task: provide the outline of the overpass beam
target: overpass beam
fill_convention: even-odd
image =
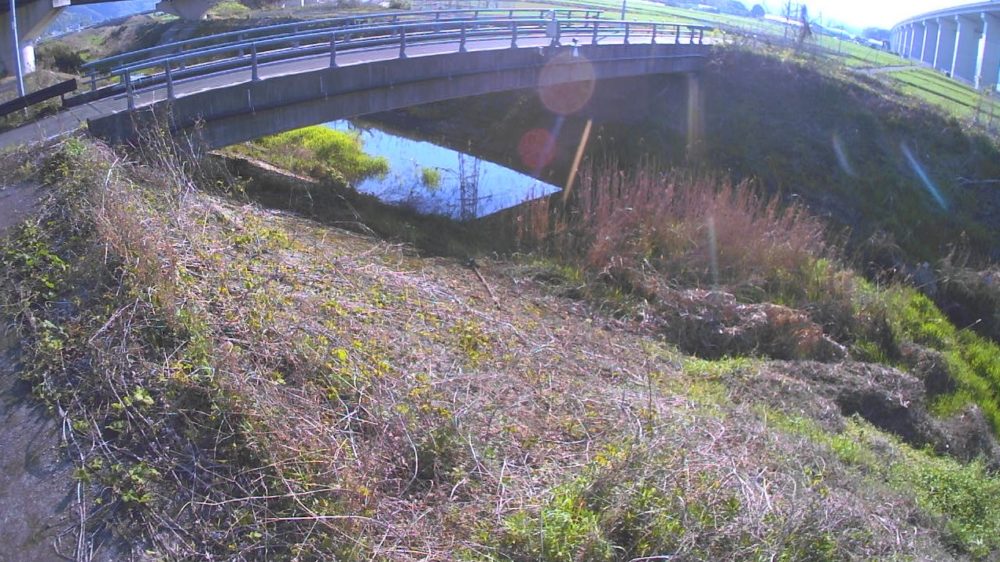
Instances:
[[[161,0],[156,4],[155,10],[175,15],[185,20],[196,21],[202,19],[207,12],[218,0]]]
[[[70,0],[44,0],[19,6],[15,10],[17,29],[16,42],[12,29],[12,20],[10,11],[0,16],[0,66],[9,74],[15,73],[20,60],[22,74],[28,74],[34,72],[36,67],[34,50],[35,42],[51,22],[62,10],[66,6],[70,4]]]
[[[923,22],[913,24],[911,46],[908,55],[909,58],[914,59],[921,59],[923,51],[925,31],[925,24]]]
[[[952,67],[952,77],[971,83],[975,82],[978,60],[980,41],[980,30],[981,20],[978,16],[974,19],[966,16],[956,16],[956,20],[958,32]]]
[[[975,86],[979,89],[995,89],[1000,75],[1000,16],[990,13],[984,12],[981,16],[983,24],[983,33],[980,40],[975,77]]]
[[[925,32],[923,40],[923,47],[920,59],[923,63],[932,64],[935,59],[939,36],[940,26],[937,20],[929,20],[925,22]]]
[[[938,18],[939,31],[938,38],[938,42],[933,63],[934,68],[945,72],[949,74],[953,73],[953,68],[955,48],[958,32],[957,23],[954,18]]]

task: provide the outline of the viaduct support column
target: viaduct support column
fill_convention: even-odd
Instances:
[[[957,34],[957,23],[954,18],[938,18],[939,31],[938,38],[938,43],[935,56],[933,63],[934,68],[941,70],[950,74],[953,72],[952,66],[954,62],[954,57]]]
[[[8,74],[15,74],[17,66],[16,55],[20,60],[23,74],[34,72],[35,66],[34,46],[35,41],[64,7],[69,5],[70,0],[41,0],[36,2],[16,7],[16,12],[18,35],[18,49],[15,50],[15,43],[11,28],[11,16],[10,11],[0,15],[0,66]]]
[[[913,24],[911,47],[907,57],[914,59],[921,59],[923,50],[925,30],[925,26],[923,22]]]
[[[940,27],[937,20],[928,20],[925,24],[925,32],[923,40],[923,46],[922,53],[920,57],[921,61],[928,64],[933,64],[935,59],[939,36]]]
[[[978,27],[980,23],[980,18],[973,19],[965,16],[956,16],[958,33],[952,67],[952,76],[970,83],[975,83],[980,42]]]
[[[978,89],[982,88],[995,89],[1000,75],[1000,16],[988,13],[982,13],[983,34],[980,40],[979,51],[977,61],[977,69],[975,75],[976,80],[975,85]]]

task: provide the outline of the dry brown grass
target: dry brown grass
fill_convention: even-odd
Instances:
[[[585,170],[564,209],[549,198],[527,205],[519,222],[521,240],[582,262],[586,268],[599,271],[617,268],[658,271],[680,285],[752,285],[778,282],[781,275],[792,275],[806,268],[827,250],[824,224],[797,206],[781,206],[776,199],[767,200],[758,195],[749,182],[734,184],[727,180],[681,172],[667,172],[648,165],[627,173],[614,171],[613,167]]]
[[[483,259],[477,272],[446,259],[417,257],[410,248],[193,189],[189,164],[169,156],[126,156],[89,144],[46,173],[53,189],[87,186],[69,199],[56,195],[45,213],[68,212],[66,223],[89,224],[70,245],[52,231],[46,242],[74,265],[61,291],[81,297],[69,313],[49,306],[44,298],[19,300],[36,374],[65,415],[81,466],[103,504],[85,515],[91,531],[111,522],[138,549],[151,549],[164,558],[274,559],[279,558],[369,560],[537,559],[526,546],[508,537],[513,519],[538,513],[566,483],[596,474],[613,509],[628,510],[635,491],[646,485],[678,499],[663,506],[664,512],[693,515],[682,504],[702,506],[703,514],[678,535],[674,552],[747,558],[794,553],[816,541],[847,558],[913,554],[929,531],[898,523],[911,520],[912,506],[882,486],[858,485],[851,472],[816,483],[818,466],[833,475],[836,460],[812,445],[771,430],[751,404],[737,404],[707,374],[683,372],[684,356],[629,324],[593,313],[585,303],[555,296],[519,265]],[[627,520],[610,514],[611,537],[625,536]],[[58,350],[44,342],[58,336]]]

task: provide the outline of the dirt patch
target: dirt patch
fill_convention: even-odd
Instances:
[[[843,430],[844,417],[858,415],[880,429],[894,434],[915,447],[930,446],[940,454],[948,454],[966,462],[981,456],[994,468],[1000,466],[1000,450],[985,418],[976,406],[972,406],[945,421],[932,417],[928,409],[928,378],[921,379],[893,368],[873,364],[850,362],[831,364],[803,361],[799,362],[769,362],[750,377],[734,376],[731,384],[739,390],[735,395],[751,401],[760,400],[790,414],[801,415],[817,420],[830,431]]]
[[[0,187],[0,236],[4,235],[8,229],[24,220],[35,208],[42,196],[41,188],[37,185],[32,183],[18,183],[12,185]]]

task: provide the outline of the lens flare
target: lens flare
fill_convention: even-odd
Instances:
[[[555,140],[550,132],[541,128],[536,128],[528,131],[522,135],[518,143],[517,150],[522,163],[526,168],[536,172],[535,175],[552,162],[555,152]]]
[[[848,159],[847,153],[842,139],[838,131],[833,133],[832,141],[833,147],[838,163],[843,171],[852,177],[857,177]]]
[[[901,149],[911,168],[921,181],[922,185],[931,195],[942,209],[948,210],[948,204],[939,190],[933,182],[923,167],[913,154],[905,142],[901,143]]]
[[[589,102],[595,89],[596,77],[593,65],[583,56],[574,57],[571,52],[564,52],[557,55],[547,62],[541,71],[539,79],[539,96],[544,106],[550,111],[558,115],[569,115],[577,112]]]

